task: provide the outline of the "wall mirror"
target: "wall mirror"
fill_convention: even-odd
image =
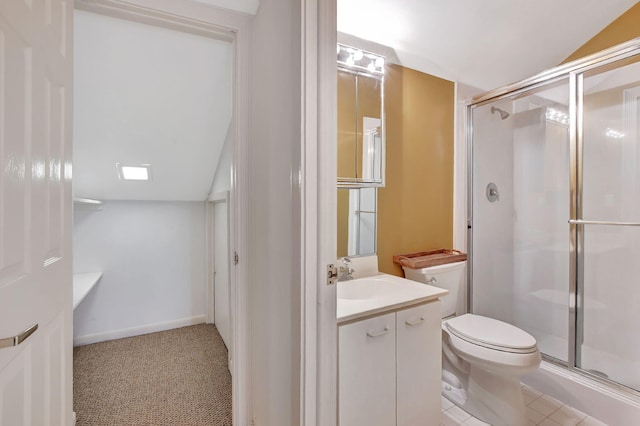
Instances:
[[[338,257],[371,255],[376,253],[377,202],[377,188],[338,188],[338,213],[337,218],[338,248],[337,253]]]
[[[338,134],[338,187],[384,187],[385,150],[384,99],[384,57],[346,45],[338,44],[337,50]]]

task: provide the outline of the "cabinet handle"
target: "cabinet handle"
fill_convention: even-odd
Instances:
[[[389,330],[387,326],[384,326],[386,327],[382,330],[377,332],[367,332],[367,336],[372,338],[379,337],[383,335],[388,334]]]
[[[413,322],[409,320],[405,321],[405,324],[408,326],[412,327],[420,324],[424,322],[425,321],[424,317],[420,317],[420,319],[416,321],[413,321]]]

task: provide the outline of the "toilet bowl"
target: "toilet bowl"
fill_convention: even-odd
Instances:
[[[464,410],[481,420],[495,426],[514,426],[527,425],[524,400],[520,384],[521,376],[535,370],[542,361],[535,338],[523,330],[510,324],[495,319],[473,314],[456,315],[456,307],[459,303],[458,298],[465,262],[458,262],[428,268],[414,269],[403,267],[406,278],[447,289],[450,293],[442,299],[442,352],[443,369],[442,374],[442,394]]]

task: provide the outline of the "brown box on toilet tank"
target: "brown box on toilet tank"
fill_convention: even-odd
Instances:
[[[464,253],[456,250],[448,249],[437,249],[393,256],[394,263],[414,269],[420,269],[445,264],[465,261],[468,256]]]

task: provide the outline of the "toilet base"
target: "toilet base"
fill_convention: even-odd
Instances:
[[[445,379],[442,384],[442,395],[467,412],[477,418],[494,426],[527,426],[524,399],[520,383],[516,377],[502,377],[471,365],[466,388],[454,386]]]

